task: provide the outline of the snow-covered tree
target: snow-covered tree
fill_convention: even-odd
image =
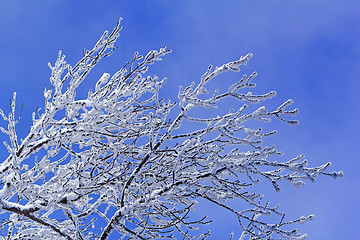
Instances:
[[[108,239],[113,230],[121,233],[123,239],[175,239],[182,235],[184,239],[204,239],[211,233],[196,231],[196,227],[211,222],[206,218],[195,219],[191,212],[196,206],[198,199],[206,200],[237,216],[241,233],[240,239],[271,239],[277,237],[288,239],[303,239],[307,237],[296,230],[286,230],[282,226],[313,219],[313,215],[286,222],[282,213],[268,202],[262,201],[262,195],[252,191],[252,186],[261,179],[269,180],[278,192],[280,181],[287,181],[296,187],[304,185],[306,180],[314,181],[317,175],[342,176],[342,172],[326,172],[330,162],[318,167],[310,167],[302,154],[286,162],[277,162],[277,156],[282,154],[273,146],[262,146],[262,139],[277,132],[263,132],[261,128],[253,129],[248,126],[251,121],[269,122],[274,118],[294,126],[299,123],[286,117],[297,115],[297,109],[286,110],[293,100],[288,100],[274,110],[269,110],[263,106],[249,110],[248,105],[257,104],[276,96],[274,91],[258,96],[244,90],[256,86],[252,81],[257,74],[244,75],[240,81],[230,84],[227,91],[208,94],[206,85],[220,75],[230,71],[238,72],[253,57],[250,53],[237,60],[215,68],[209,67],[197,84],[193,83],[186,88],[180,86],[177,103],[162,99],[160,90],[166,79],[145,75],[149,66],[169,52],[165,47],[158,51],[152,50],[144,57],[136,53],[131,61],[114,74],[104,73],[84,100],[76,96],[76,90],[100,60],[112,54],[121,28],[119,22],[111,33],[105,32],[91,50],[86,50],[81,60],[73,66],[67,63],[61,51],[54,65],[48,64],[51,70],[50,87],[44,90],[45,103],[43,108],[33,113],[33,124],[27,136],[20,141],[16,135],[15,93],[13,98],[9,115],[0,110],[1,117],[8,122],[8,127],[0,130],[9,136],[9,141],[4,143],[10,155],[0,163],[0,198],[2,239]],[[207,118],[199,114],[204,108],[215,109],[220,101],[227,98],[237,99],[238,105],[223,115]],[[230,207],[228,199],[236,199],[241,209]],[[275,222],[268,222],[264,215],[279,216]],[[184,128],[184,124],[193,127]]]

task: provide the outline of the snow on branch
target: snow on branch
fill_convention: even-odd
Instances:
[[[149,67],[171,51],[165,48],[150,51],[144,58],[137,52],[128,64],[113,74],[104,73],[84,99],[76,99],[76,91],[89,73],[101,59],[110,56],[116,48],[115,43],[121,30],[120,19],[112,32],[105,32],[91,50],[84,50],[84,56],[73,66],[65,61],[65,56],[60,51],[55,64],[48,64],[51,70],[50,87],[44,89],[44,110],[33,113],[33,123],[26,138],[19,141],[16,134],[15,93],[11,105],[11,112],[7,115],[0,109],[0,115],[8,124],[7,128],[0,128],[2,132],[9,136],[9,142],[4,142],[9,154],[0,165],[0,207],[2,216],[11,215],[1,226],[10,239],[107,239],[114,230],[127,239],[176,239],[180,236],[189,239],[203,239],[210,236],[209,232],[198,233],[197,226],[212,222],[206,218],[194,219],[191,213],[196,207],[198,199],[203,199],[237,216],[242,233],[240,239],[268,239],[272,236],[290,239],[303,239],[307,237],[295,230],[283,230],[284,225],[311,220],[313,215],[284,223],[284,214],[264,200],[262,195],[251,191],[251,186],[262,179],[270,181],[276,191],[280,191],[279,182],[286,181],[298,188],[308,180],[314,181],[318,175],[342,176],[342,172],[326,172],[331,163],[316,167],[310,167],[302,155],[285,162],[277,162],[279,153],[274,146],[263,145],[263,138],[273,135],[276,131],[264,132],[262,128],[253,129],[248,126],[248,122],[254,120],[269,122],[273,119],[278,119],[292,125],[299,123],[287,117],[297,115],[298,109],[288,110],[293,100],[288,100],[272,111],[262,106],[252,111],[249,105],[269,100],[276,95],[275,91],[257,95],[243,90],[255,87],[253,80],[257,74],[245,75],[237,82],[231,84],[225,92],[216,91],[209,97],[206,87],[212,80],[229,71],[238,72],[253,57],[250,53],[237,60],[215,68],[210,65],[198,83],[179,88],[178,103],[162,100],[160,90],[167,80],[145,75]],[[228,97],[238,101],[237,111],[231,110],[226,114],[208,118],[196,117],[192,113],[202,108],[216,109],[222,106],[220,102]],[[236,209],[226,203],[230,199],[237,199],[248,208]],[[279,216],[279,222],[270,223],[262,216],[272,215]],[[184,121],[195,123],[196,129],[188,130],[182,127]]]

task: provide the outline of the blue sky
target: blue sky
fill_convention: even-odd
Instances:
[[[119,17],[123,18],[121,36],[118,42],[119,47],[112,57],[103,61],[93,73],[94,78],[99,77],[103,71],[113,72],[131,58],[136,50],[143,54],[166,45],[174,51],[153,67],[151,72],[168,79],[163,96],[175,100],[179,85],[185,85],[198,80],[210,63],[217,66],[251,52],[255,55],[242,73],[258,72],[256,92],[275,90],[279,93],[271,104],[279,104],[290,97],[301,111],[297,118],[300,122],[299,126],[289,128],[286,124],[273,122],[268,129],[278,129],[280,133],[268,140],[269,144],[275,143],[279,149],[285,151],[285,159],[304,153],[312,167],[329,161],[333,163],[332,170],[344,170],[345,177],[335,180],[323,177],[298,190],[284,183],[282,192],[276,194],[269,184],[263,183],[263,190],[272,202],[279,202],[283,211],[287,212],[289,219],[314,213],[317,218],[312,222],[297,226],[312,239],[322,240],[349,239],[360,239],[357,222],[360,211],[359,171],[360,167],[358,154],[360,129],[358,122],[360,117],[359,97],[360,85],[360,2],[356,0],[265,0],[224,0],[220,1],[170,0],[135,0],[131,1],[113,0],[94,1],[44,0],[0,0],[0,106],[6,113],[9,109],[9,100],[15,90],[18,94],[17,101],[19,107],[24,103],[24,108],[19,126],[19,137],[25,137],[31,124],[31,113],[43,104],[43,88],[48,85],[50,73],[47,62],[54,63],[59,49],[66,53],[68,62],[75,64],[82,54],[82,49],[91,47],[106,28],[111,30]],[[222,239],[237,227],[235,219],[207,205],[201,205],[198,214],[205,213],[220,220],[209,227],[214,236],[210,239]],[[5,148],[1,148],[3,159],[7,156]],[[222,81],[214,82],[217,87],[222,88]],[[84,90],[92,86],[84,84]],[[242,74],[230,76],[240,78]]]

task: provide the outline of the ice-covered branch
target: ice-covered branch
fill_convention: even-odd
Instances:
[[[111,33],[105,32],[91,50],[84,50],[84,56],[73,66],[65,61],[65,57],[60,51],[55,64],[48,64],[51,70],[50,87],[44,89],[45,107],[33,113],[33,123],[27,136],[19,142],[16,132],[15,93],[8,116],[0,109],[0,115],[8,124],[8,128],[0,128],[3,133],[9,136],[9,141],[4,143],[9,153],[0,165],[0,214],[10,214],[8,226],[2,225],[11,239],[109,239],[114,230],[127,239],[177,239],[181,236],[188,239],[203,239],[210,236],[210,232],[200,233],[196,231],[198,226],[211,223],[206,218],[194,219],[190,213],[196,208],[197,199],[204,199],[238,217],[241,240],[248,236],[252,239],[268,239],[272,236],[291,239],[303,239],[306,235],[282,229],[284,225],[311,220],[312,216],[284,222],[284,214],[279,211],[279,207],[263,201],[263,196],[252,191],[251,186],[263,180],[270,181],[276,190],[280,191],[279,182],[286,181],[297,187],[304,185],[306,180],[314,181],[319,175],[342,176],[342,172],[327,172],[330,163],[317,167],[310,167],[302,155],[288,161],[281,161],[281,153],[273,146],[264,145],[263,140],[277,132],[273,131],[266,132],[261,127],[251,128],[251,121],[269,122],[274,118],[292,125],[299,123],[290,117],[298,113],[298,109],[288,110],[293,100],[288,100],[275,109],[269,110],[265,106],[253,107],[276,96],[275,90],[262,94],[254,94],[244,90],[255,87],[253,81],[257,73],[245,75],[222,92],[216,91],[209,95],[206,87],[229,71],[237,72],[246,65],[253,54],[249,54],[216,68],[209,67],[198,83],[179,89],[178,103],[163,100],[160,92],[167,79],[146,75],[148,67],[170,52],[166,47],[151,51],[144,57],[136,52],[132,60],[114,74],[103,73],[85,98],[77,98],[76,92],[91,71],[102,58],[110,56],[116,48],[115,43],[121,29],[119,21]],[[216,114],[217,109],[226,108],[222,101],[235,98],[234,109],[228,109],[225,114]],[[235,208],[228,205],[229,199],[237,199],[243,208]],[[280,220],[270,223],[262,216],[277,215]],[[214,112],[213,117],[201,117],[203,108]],[[194,123],[190,129],[183,126]]]

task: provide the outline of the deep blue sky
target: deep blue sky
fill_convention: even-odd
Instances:
[[[279,134],[268,140],[269,144],[274,143],[285,152],[285,159],[304,153],[313,167],[329,161],[333,163],[331,170],[344,170],[345,177],[335,180],[321,176],[317,181],[297,190],[284,183],[282,192],[277,193],[264,181],[263,188],[273,203],[279,202],[283,211],[288,212],[288,219],[315,213],[317,218],[312,222],[299,226],[302,232],[308,233],[309,239],[324,240],[349,239],[360,239],[358,221],[360,194],[359,154],[360,134],[359,120],[360,62],[360,2],[356,0],[265,0],[202,1],[190,0],[141,0],[123,1],[119,0],[87,1],[53,0],[0,0],[0,106],[6,113],[9,108],[9,100],[15,90],[18,94],[17,105],[25,104],[19,128],[19,137],[25,137],[31,124],[31,112],[43,104],[43,87],[48,85],[50,73],[47,62],[54,63],[59,49],[66,53],[68,62],[73,63],[82,56],[82,48],[90,48],[106,28],[111,30],[119,17],[123,17],[121,36],[118,42],[119,48],[112,57],[104,61],[92,75],[97,79],[105,71],[112,72],[132,57],[136,50],[143,54],[152,49],[158,49],[165,45],[174,51],[154,66],[153,72],[162,77],[168,77],[163,97],[175,99],[180,84],[184,85],[199,80],[209,63],[218,66],[251,52],[255,55],[243,73],[250,73],[255,70],[260,74],[255,80],[258,93],[275,90],[279,93],[273,102],[277,105],[291,97],[300,111],[300,126],[289,127],[285,124],[273,122],[268,128],[278,128]],[[215,239],[223,239],[234,229],[238,237],[235,218],[209,206],[199,206],[199,214],[205,212],[212,217],[221,220],[210,226]],[[5,148],[1,148],[3,160],[7,155]],[[221,89],[222,81],[214,82]]]

